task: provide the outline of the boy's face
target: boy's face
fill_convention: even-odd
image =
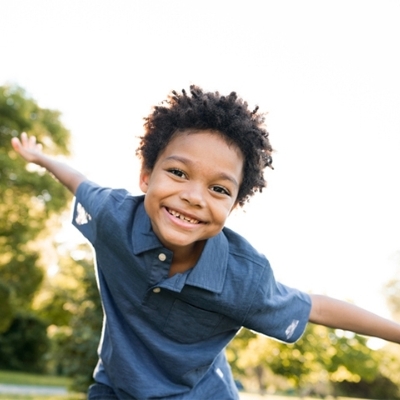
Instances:
[[[173,137],[165,149],[159,156],[152,171],[142,170],[140,177],[140,186],[145,195],[145,208],[151,220],[153,230],[164,246],[173,251],[185,248],[190,250],[196,242],[203,241],[218,234],[224,226],[226,220],[235,205],[242,178],[243,168],[243,156],[240,150],[234,145],[228,145],[220,134],[213,131],[181,132]]]

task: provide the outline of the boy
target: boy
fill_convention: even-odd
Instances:
[[[323,296],[309,295],[276,282],[267,259],[256,251],[241,237],[223,226],[233,208],[241,206],[257,191],[261,191],[265,184],[263,170],[272,163],[270,144],[262,115],[248,109],[247,104],[233,93],[226,97],[191,86],[189,94],[172,92],[167,102],[155,108],[145,122],[145,132],[137,152],[142,161],[139,185],[145,196],[133,197],[123,190],[114,190],[100,187],[75,170],[42,154],[40,145],[24,134],[12,140],[13,147],[22,157],[47,169],[76,196],[73,223],[93,245],[96,252],[97,277],[105,315],[98,364],[94,373],[95,383],[89,390],[89,399],[173,399],[218,400],[239,398],[224,352],[225,347],[242,326],[287,342],[294,342],[301,336],[308,321],[400,343],[400,326],[350,304]]]

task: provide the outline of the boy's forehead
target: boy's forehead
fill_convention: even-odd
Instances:
[[[219,130],[213,129],[207,129],[192,128],[186,129],[178,130],[174,132],[170,139],[169,143],[178,137],[195,134],[207,134],[211,135],[216,136],[222,140],[229,147],[233,147],[244,159],[244,155],[238,144],[231,138],[223,132]]]

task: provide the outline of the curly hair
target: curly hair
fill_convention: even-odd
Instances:
[[[243,177],[238,194],[237,202],[241,207],[257,191],[261,192],[266,185],[263,172],[265,167],[272,167],[272,159],[271,154],[273,150],[268,139],[268,133],[264,126],[264,114],[258,113],[258,106],[251,112],[247,103],[234,92],[225,97],[216,92],[204,92],[199,86],[191,85],[189,94],[184,90],[180,94],[173,90],[166,101],[153,108],[153,112],[145,119],[145,134],[140,137],[141,141],[136,153],[142,159],[142,168],[152,171],[159,155],[165,148],[176,133],[188,130],[196,131],[207,130],[214,131],[222,136],[229,144],[234,143],[241,151],[244,158]]]

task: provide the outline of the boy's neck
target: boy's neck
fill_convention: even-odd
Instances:
[[[183,273],[195,266],[203,250],[206,240],[200,241],[195,243],[191,249],[186,249],[188,248],[183,249],[175,250],[169,272],[169,278],[178,273]]]

